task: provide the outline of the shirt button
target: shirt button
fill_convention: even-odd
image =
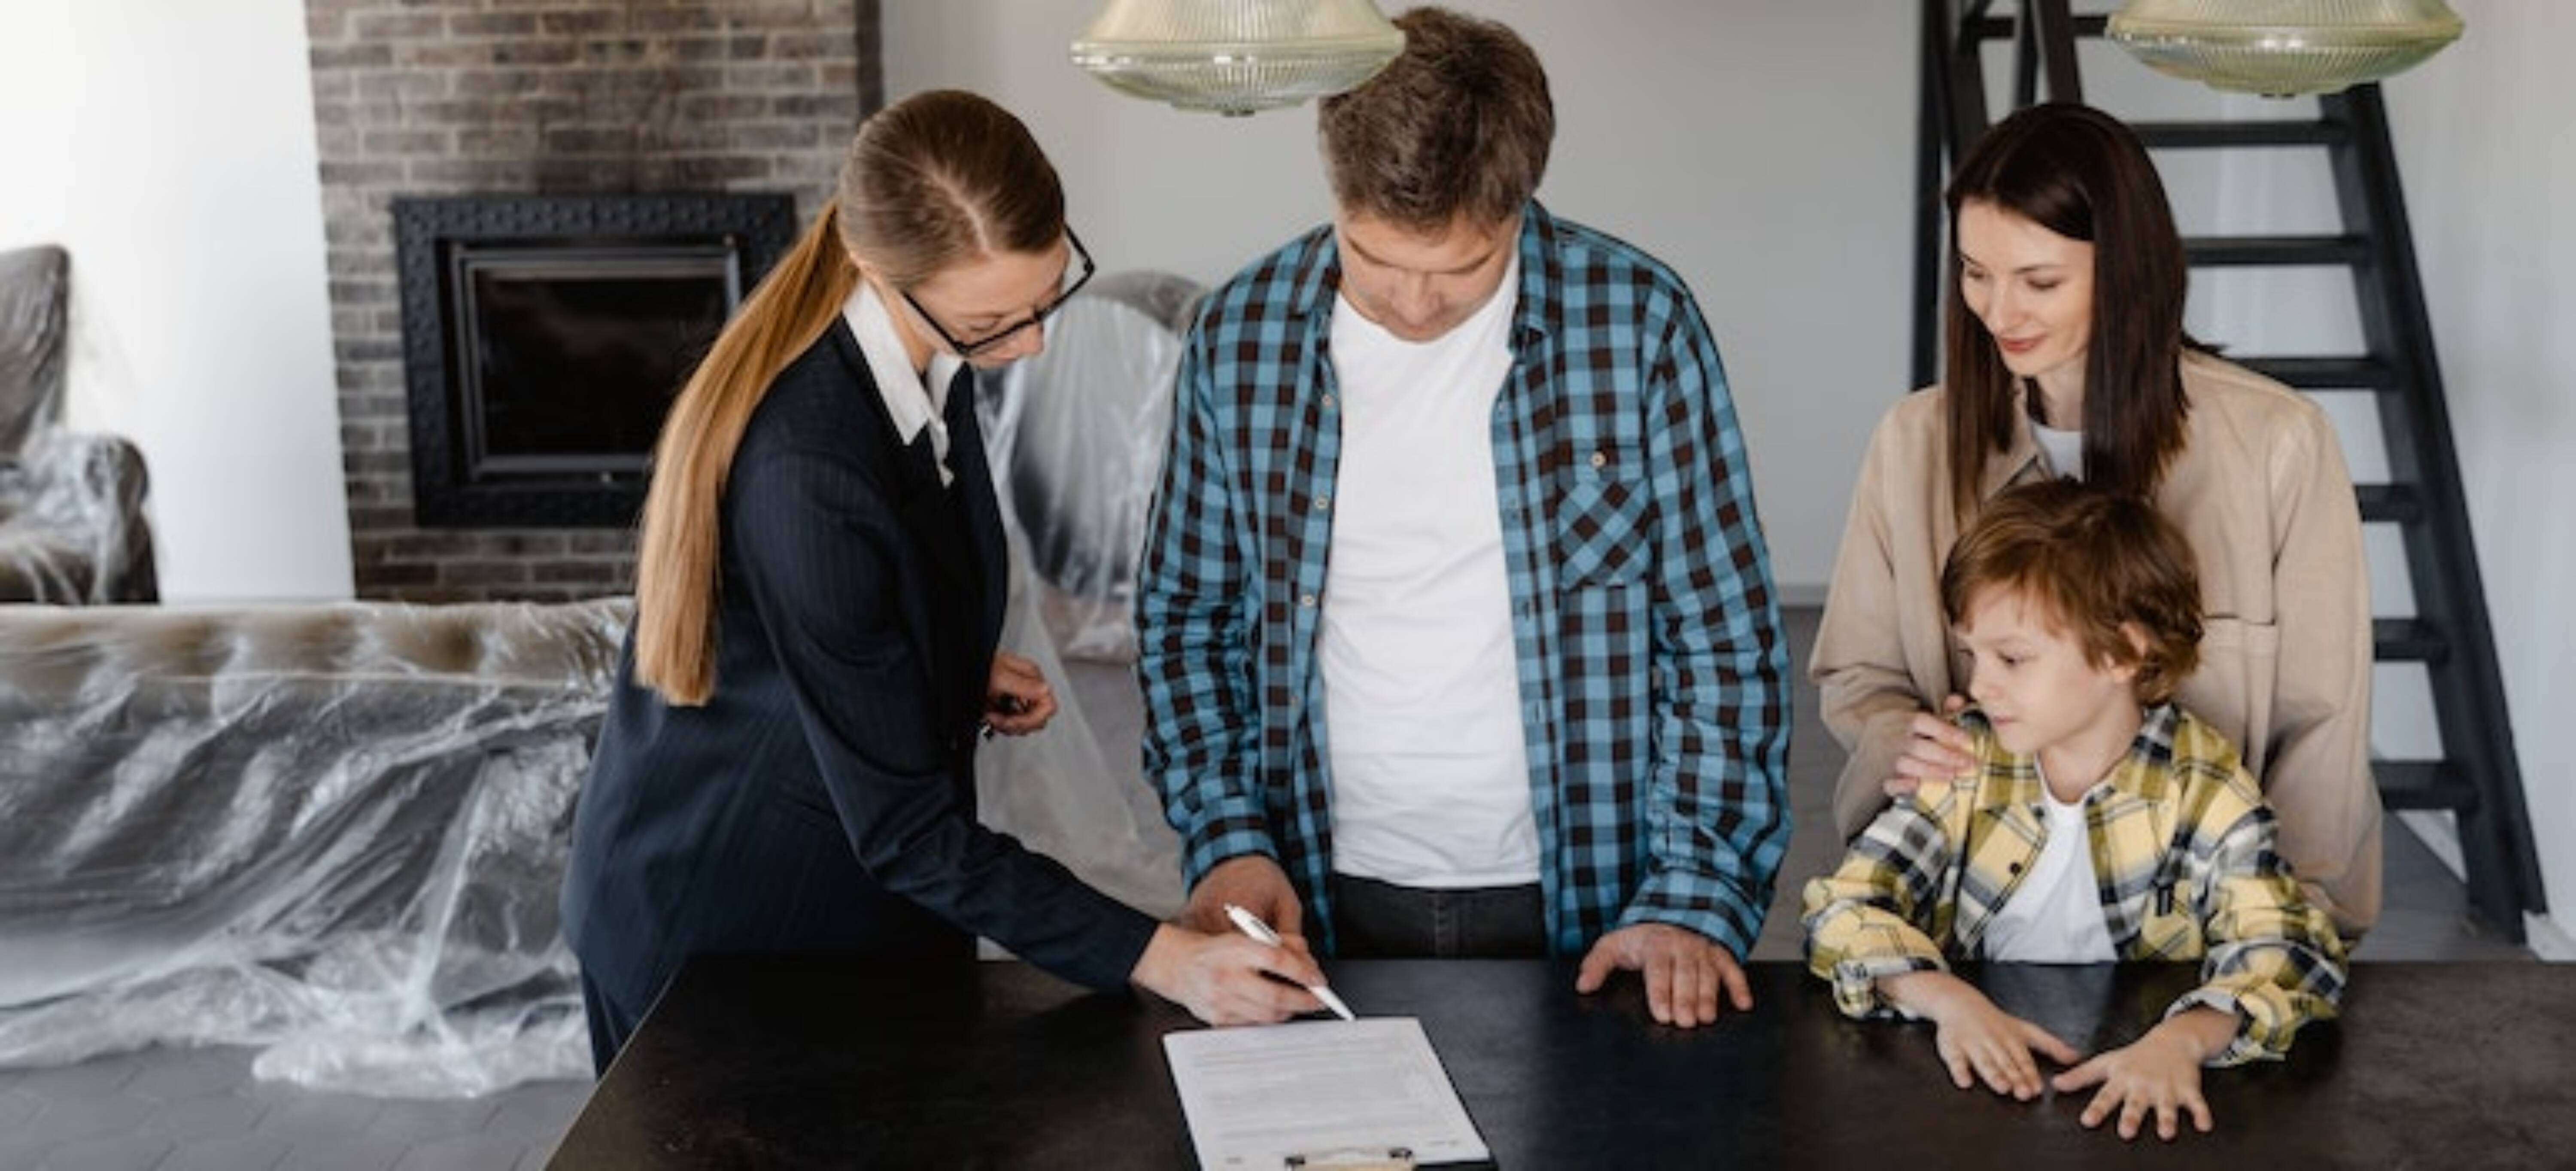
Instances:
[[[1314,593],[1305,593],[1300,595],[1299,604],[1302,608],[1314,608],[1318,602]]]
[[[1336,409],[1336,396],[1328,393],[1322,396],[1321,405],[1324,410],[1332,410]]]
[[[1316,497],[1314,504],[1315,510],[1320,512],[1329,511],[1331,504],[1331,498],[1327,495]]]
[[[1606,452],[1597,450],[1590,455],[1590,464],[1593,468],[1598,469],[1606,467],[1610,460]]]

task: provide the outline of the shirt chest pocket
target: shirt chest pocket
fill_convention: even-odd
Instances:
[[[2126,958],[2183,962],[2201,959],[2207,948],[2202,925],[2206,911],[2189,865],[2187,848],[2177,841],[2168,846],[2154,868],[2143,899],[2129,904],[2138,924],[2137,939],[2127,950]]]
[[[1554,538],[1561,586],[1566,590],[1625,586],[1643,582],[1651,562],[1650,522],[1654,513],[1648,480],[1637,449],[1611,443],[1577,449],[1571,473],[1563,480],[1555,514]]]

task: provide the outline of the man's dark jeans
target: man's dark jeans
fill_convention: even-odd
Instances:
[[[1540,885],[1448,889],[1405,887],[1365,878],[1334,874],[1330,879],[1337,956],[1345,958],[1544,958],[1548,953],[1544,909]]]

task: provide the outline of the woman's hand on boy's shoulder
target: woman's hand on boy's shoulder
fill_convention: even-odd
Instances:
[[[1944,700],[1942,713],[1918,712],[1911,717],[1905,749],[1893,762],[1897,774],[1883,781],[1883,790],[1892,798],[1906,797],[1927,781],[1955,780],[1972,772],[1976,764],[1973,734],[1957,722],[1957,718],[1967,707],[1967,699],[1954,693]]]

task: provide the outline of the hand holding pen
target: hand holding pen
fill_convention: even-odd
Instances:
[[[1282,938],[1256,915],[1241,906],[1229,903],[1223,908],[1228,918],[1247,935],[1267,946],[1275,948],[1285,946]],[[1343,1020],[1351,1021],[1356,1019],[1354,1014],[1342,1000],[1323,983],[1303,984],[1307,991]]]
[[[1301,946],[1277,947],[1232,931],[1210,934],[1172,923],[1159,924],[1129,975],[1133,983],[1178,1005],[1209,1025],[1274,1024],[1314,1010],[1322,1002],[1307,989],[1321,985],[1324,975]]]

